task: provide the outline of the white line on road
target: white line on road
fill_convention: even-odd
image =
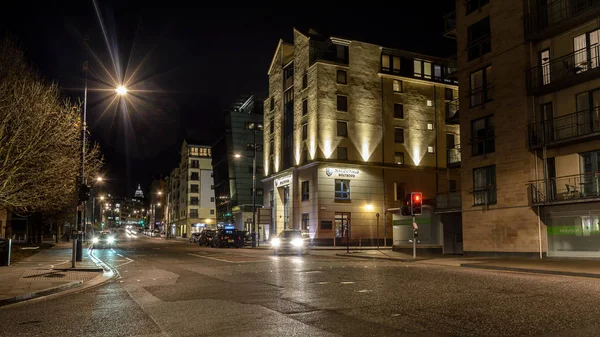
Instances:
[[[187,254],[189,255],[204,258],[208,259],[215,260],[223,262],[232,263],[240,263],[238,262],[234,262],[227,260],[211,257],[195,254],[189,253]]]

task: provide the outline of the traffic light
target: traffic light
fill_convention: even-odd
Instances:
[[[412,192],[411,195],[411,214],[414,215],[421,215],[422,213],[422,193],[420,192]]]
[[[404,202],[401,208],[401,215],[405,216],[409,216],[412,215],[411,212],[411,196],[410,194],[406,194],[404,200]]]
[[[78,191],[79,201],[82,202],[88,201],[90,196],[90,187],[84,184],[81,184]]]

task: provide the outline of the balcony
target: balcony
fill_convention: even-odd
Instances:
[[[533,9],[532,13],[525,15],[525,35],[527,39],[534,40],[542,40],[580,24],[582,22],[597,17],[600,13],[600,1],[596,0],[556,0]]]
[[[535,123],[528,125],[528,131],[529,145],[530,149],[536,149],[544,146],[551,147],[555,147],[600,138],[600,107],[596,107],[592,109],[578,112],[567,115],[554,118],[550,120]]]
[[[445,116],[446,124],[458,125],[459,123],[459,103],[457,98],[456,100],[450,101],[445,103]]]
[[[462,207],[461,197],[461,193],[456,191],[452,192],[438,193],[436,196],[436,204],[435,213],[442,213],[457,212],[461,211]]]
[[[444,69],[444,78],[457,80],[458,73],[457,56],[456,54],[455,54],[447,58],[447,65]]]
[[[447,167],[450,168],[457,168],[461,166],[461,158],[460,145],[456,145],[455,147],[449,148],[446,149],[447,155]]]
[[[449,13],[445,15],[444,14],[443,21],[444,23],[443,36],[449,38],[456,39],[456,11],[453,11]]]
[[[543,64],[530,69],[528,73],[528,85],[529,93],[533,95],[539,95],[548,93],[599,77],[600,73],[599,45],[596,44],[591,46],[557,58],[549,60],[543,60]]]
[[[600,201],[600,172],[587,173],[546,179],[534,181],[530,183],[531,202],[533,206],[539,206],[557,204],[564,204],[595,201]]]

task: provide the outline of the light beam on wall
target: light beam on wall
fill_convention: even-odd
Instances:
[[[369,151],[369,145],[367,141],[365,139],[362,144],[361,155],[364,161],[368,161],[369,158],[371,154]]]
[[[331,140],[329,139],[325,139],[324,141],[323,152],[326,159],[329,159],[331,156],[333,151],[332,148]]]

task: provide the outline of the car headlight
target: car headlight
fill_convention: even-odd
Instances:
[[[114,242],[114,238],[113,237],[109,237],[107,240],[108,243],[110,244]]]
[[[275,238],[271,240],[271,246],[275,247],[279,247],[280,245],[280,240],[279,238]]]
[[[95,236],[92,240],[93,243],[98,243],[99,241],[100,240],[96,237]]]
[[[299,238],[298,238],[291,240],[291,244],[295,247],[299,247],[303,245],[303,240]]]

